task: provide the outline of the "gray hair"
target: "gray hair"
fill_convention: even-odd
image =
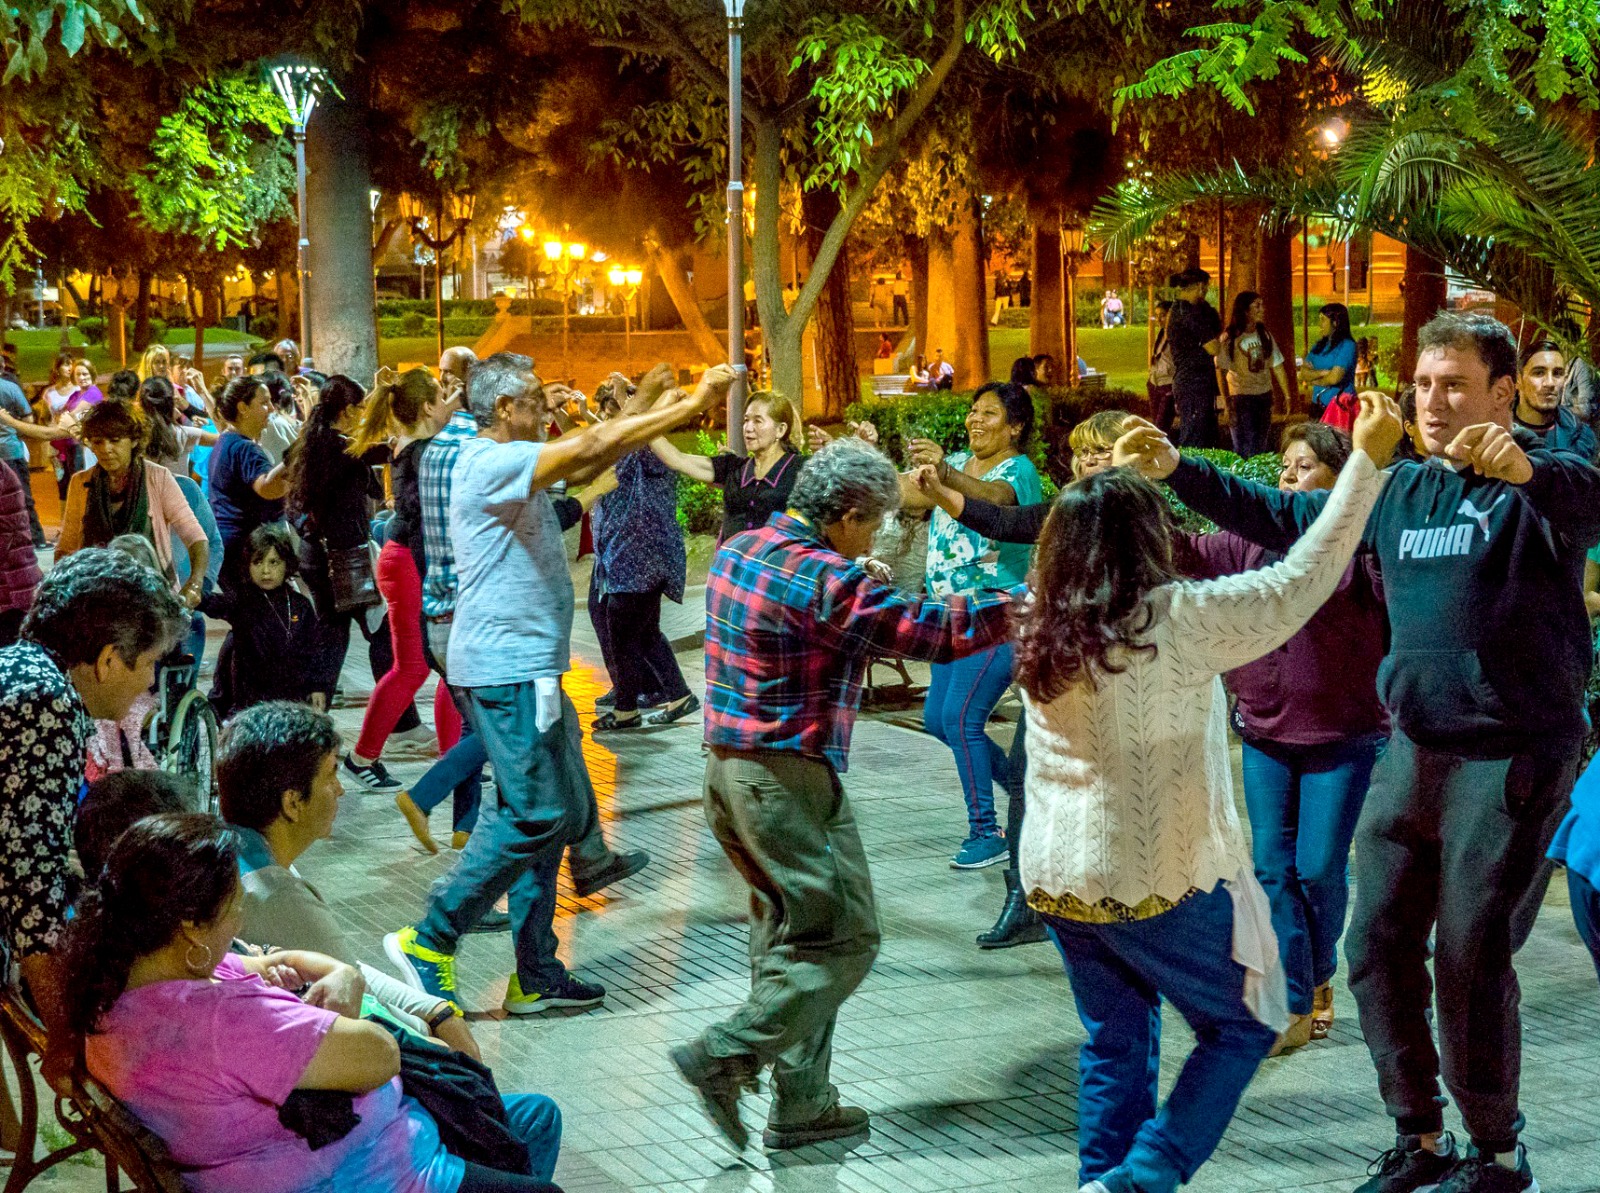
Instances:
[[[534,360],[526,355],[507,352],[493,354],[472,368],[467,381],[468,405],[479,429],[489,428],[495,421],[495,409],[498,399],[503,396],[518,398],[526,397],[534,385],[528,380],[534,369]]]
[[[897,509],[900,504],[899,475],[889,459],[862,440],[851,436],[829,443],[806,462],[795,483],[788,503],[819,528],[838,522],[851,510],[870,520]]]

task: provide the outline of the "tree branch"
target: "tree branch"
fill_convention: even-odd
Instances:
[[[955,0],[951,32],[942,52],[878,142],[858,176],[857,184],[846,196],[822,241],[812,262],[810,274],[788,315],[802,326],[810,317],[854,222],[866,206],[883,176],[898,158],[901,146],[931,104],[956,64],[966,44],[966,0]]]

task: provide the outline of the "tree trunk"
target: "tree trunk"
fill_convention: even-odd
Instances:
[[[817,305],[815,326],[818,384],[822,399],[822,416],[827,422],[842,421],[846,407],[861,399],[860,370],[856,352],[854,315],[850,289],[850,253],[848,239],[837,255]],[[835,191],[825,187],[805,192],[802,203],[810,251],[814,260],[824,231],[839,214],[839,202]]]
[[[1419,330],[1446,304],[1447,287],[1443,264],[1408,244],[1404,251],[1403,306],[1403,320],[1401,350],[1398,370],[1400,382],[1407,383],[1413,380]]]
[[[937,351],[951,361],[956,339],[956,287],[953,237],[947,229],[933,228],[927,238],[928,258],[927,341],[918,349],[931,367]]]
[[[150,337],[150,305],[153,280],[153,271],[148,268],[142,268],[138,271],[132,346],[135,351],[141,352],[148,346]]]
[[[1063,311],[1065,295],[1058,212],[1048,204],[1030,205],[1030,219],[1032,227],[1032,278],[1029,355],[1049,354],[1059,365],[1065,361],[1067,349]]]
[[[106,342],[109,355],[121,368],[127,368],[128,350],[126,319],[126,276],[112,276],[107,279],[110,284],[109,290],[102,290],[106,324]]]
[[[707,364],[725,363],[727,358],[726,346],[709,326],[699,308],[687,277],[675,255],[664,248],[654,236],[647,234],[644,240],[645,248],[673,303],[697,351],[703,355]]]
[[[1261,290],[1258,268],[1259,237],[1245,224],[1246,214],[1235,212],[1230,247],[1228,278],[1230,294]],[[1225,311],[1223,315],[1226,320],[1229,313]]]
[[[1287,413],[1304,412],[1309,409],[1309,396],[1299,393],[1297,370],[1290,366],[1300,349],[1295,339],[1292,248],[1296,238],[1288,231],[1269,233],[1263,230],[1257,233],[1255,258],[1257,290],[1262,294],[1268,329],[1283,355],[1290,389]]]
[[[929,288],[929,251],[927,239],[920,237],[908,238],[907,258],[910,271],[908,299],[913,360],[917,353],[927,352]]]
[[[986,310],[983,229],[981,210],[975,195],[963,203],[952,238],[955,324],[954,333],[954,389],[964,391],[974,390],[989,381],[990,369],[987,314]]]
[[[313,343],[300,345],[302,356],[311,355],[321,372],[346,374],[363,383],[375,374],[379,362],[371,240],[369,112],[358,103],[329,97],[319,104],[307,131],[307,224],[312,230],[308,286],[302,301],[308,303]],[[351,82],[345,85],[346,95],[362,96],[366,87]]]

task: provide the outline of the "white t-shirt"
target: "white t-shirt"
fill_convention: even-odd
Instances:
[[[257,443],[267,455],[271,464],[275,467],[282,462],[289,446],[295,442],[300,433],[300,423],[292,417],[278,410],[274,410],[269,413],[267,423]]]
[[[469,689],[516,684],[560,677],[570,667],[570,639],[575,601],[559,521],[546,491],[533,491],[533,478],[543,444],[531,442],[498,443],[478,436],[463,443],[451,476],[450,535],[455,551],[458,594],[446,665],[452,682]]]
[[[1232,342],[1225,340],[1218,356],[1220,366],[1228,373],[1230,390],[1236,396],[1257,396],[1272,393],[1272,369],[1282,367],[1285,360],[1274,341],[1270,361],[1266,358],[1258,331],[1249,331]]]

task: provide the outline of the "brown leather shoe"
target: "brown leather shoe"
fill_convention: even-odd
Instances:
[[[427,816],[414,801],[409,792],[402,790],[395,797],[395,803],[414,835],[425,850],[431,854],[437,854],[441,847],[431,835]]]
[[[1316,1040],[1325,1039],[1329,1034],[1334,1021],[1333,990],[1330,982],[1321,986],[1315,991],[1312,1015],[1312,1026],[1311,1039]]]
[[[742,1151],[748,1143],[748,1131],[740,1120],[738,1103],[742,1093],[756,1088],[759,1069],[753,1057],[722,1058],[711,1056],[698,1040],[670,1050],[670,1058],[683,1080],[697,1092],[704,1111],[721,1133],[736,1150]]]
[[[1275,1057],[1285,1052],[1300,1048],[1309,1043],[1312,1037],[1312,1016],[1308,1014],[1292,1014],[1289,1027],[1279,1035],[1268,1056]]]
[[[836,1103],[827,1111],[810,1122],[777,1126],[769,1125],[763,1132],[762,1142],[768,1150],[783,1150],[860,1135],[869,1132],[870,1116],[866,1110]]]

